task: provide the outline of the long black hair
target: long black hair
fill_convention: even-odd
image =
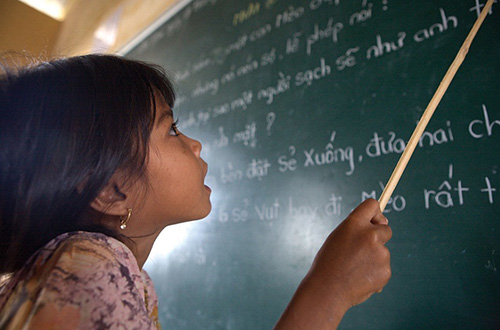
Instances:
[[[61,233],[89,229],[83,219],[90,204],[118,169],[125,171],[131,177],[139,177],[144,174],[148,142],[155,118],[155,93],[159,93],[172,108],[175,98],[172,85],[164,71],[158,66],[109,55],[86,55],[39,63],[13,71],[8,69],[0,70],[0,273],[17,271],[36,250]],[[104,232],[104,227],[95,227]]]

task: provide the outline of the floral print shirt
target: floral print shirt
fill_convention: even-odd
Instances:
[[[0,288],[0,329],[159,329],[157,299],[152,282],[146,272],[139,269],[136,259],[128,247],[119,241],[100,233],[82,232],[64,233],[55,238],[31,257],[24,267],[12,275]]]

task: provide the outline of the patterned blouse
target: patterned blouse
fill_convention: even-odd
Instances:
[[[152,282],[146,272],[140,270],[133,254],[123,243],[100,233],[80,232],[61,234],[32,256],[22,269],[15,273],[0,288],[0,329],[159,329],[157,299]]]

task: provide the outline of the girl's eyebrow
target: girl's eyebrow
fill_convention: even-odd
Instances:
[[[162,111],[158,119],[157,123],[158,127],[166,118],[171,117],[173,118],[173,112],[170,108],[166,108],[165,111]]]

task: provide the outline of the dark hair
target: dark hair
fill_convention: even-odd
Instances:
[[[118,169],[123,170],[131,177],[139,177],[144,174],[148,142],[155,118],[155,93],[159,93],[172,108],[175,98],[173,88],[164,71],[158,66],[109,55],[87,55],[44,62],[14,71],[0,73],[0,273],[16,271],[37,250],[61,233],[89,229],[82,220],[90,204]],[[98,231],[106,231],[99,227]]]

